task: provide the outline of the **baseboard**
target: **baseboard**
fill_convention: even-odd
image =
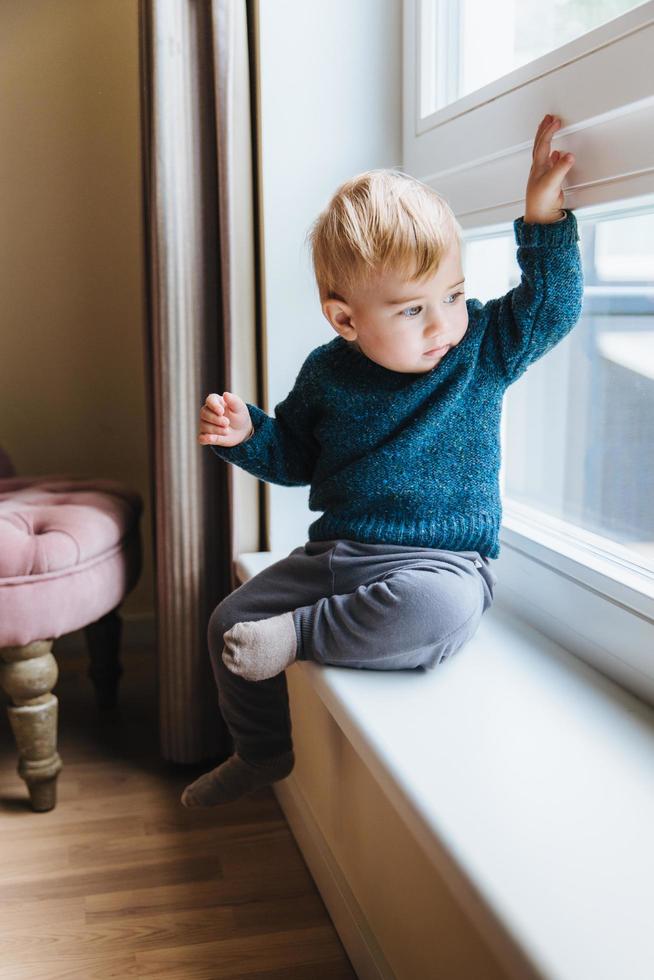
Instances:
[[[292,773],[289,777],[272,785],[273,790],[327,909],[331,919],[359,980],[397,980],[369,926],[361,908],[350,888],[303,794],[298,779]]]

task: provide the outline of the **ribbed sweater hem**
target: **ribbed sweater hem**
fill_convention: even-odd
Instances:
[[[471,550],[478,551],[481,556],[495,558],[499,556],[499,531],[502,517],[484,513],[473,515],[452,513],[422,517],[416,516],[394,519],[390,517],[354,517],[326,512],[308,527],[309,541],[343,539],[375,543],[402,544],[409,546],[458,551]]]

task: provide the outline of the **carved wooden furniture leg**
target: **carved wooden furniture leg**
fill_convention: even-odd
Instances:
[[[96,702],[99,708],[103,709],[116,707],[118,683],[123,671],[119,658],[119,653],[122,630],[122,621],[116,608],[97,621],[86,626],[84,630],[90,659],[90,663],[87,674],[93,682],[95,689]]]
[[[52,652],[52,640],[34,641],[26,646],[0,648],[0,685],[14,703],[7,708],[19,755],[18,773],[28,786],[32,807],[36,811],[49,811],[56,805],[56,784],[62,761],[56,749],[57,736],[58,700],[51,692],[58,679],[58,667]]]

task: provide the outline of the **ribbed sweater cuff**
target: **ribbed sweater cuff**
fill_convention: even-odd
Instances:
[[[220,446],[210,443],[210,448],[222,459],[233,464],[240,465],[257,458],[260,447],[256,438],[256,434],[268,417],[258,406],[246,403],[251,419],[253,432],[240,443],[232,447]]]
[[[554,246],[572,244],[579,240],[578,228],[576,218],[572,210],[565,208],[566,214],[566,219],[548,224],[526,223],[523,216],[515,219],[513,223],[516,242],[518,246],[544,246],[549,248]]]

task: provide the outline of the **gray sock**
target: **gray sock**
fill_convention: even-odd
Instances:
[[[283,779],[292,771],[295,761],[293,749],[274,757],[254,763],[242,759],[237,752],[210,772],[206,773],[185,788],[181,797],[182,804],[187,808],[208,806],[231,802],[249,792]]]
[[[223,639],[225,647],[222,653],[223,661],[230,671],[252,681],[267,679],[285,670],[296,658],[297,640],[292,611],[266,619],[238,623],[224,633]]]

